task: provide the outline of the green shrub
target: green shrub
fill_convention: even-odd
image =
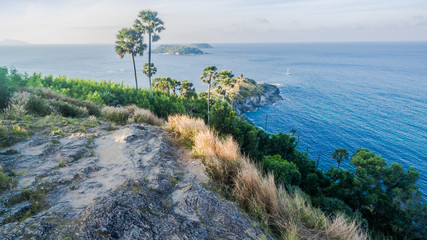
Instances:
[[[10,188],[10,187],[12,183],[12,178],[7,174],[3,172],[1,168],[0,169],[0,193],[9,188]]]
[[[101,115],[101,106],[98,105],[93,102],[89,101],[90,100],[86,100],[84,101],[83,102],[83,106],[81,107],[85,107],[87,110],[89,115],[92,116],[100,117]]]
[[[115,107],[107,106],[102,109],[102,118],[108,121],[123,125],[127,124],[130,114],[125,108]]]
[[[35,115],[42,116],[50,115],[53,111],[52,112],[52,108],[47,100],[38,96],[35,95],[31,95],[28,102],[27,107],[28,112],[29,112]]]
[[[88,116],[88,110],[85,108],[79,107],[63,101],[59,100],[51,100],[50,102],[50,106],[59,114],[65,117],[71,117],[75,118],[76,117],[81,117]]]

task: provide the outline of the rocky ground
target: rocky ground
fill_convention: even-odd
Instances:
[[[257,223],[240,211],[236,204],[226,200],[218,194],[212,191],[208,179],[204,173],[203,165],[184,150],[175,146],[162,128],[146,124],[135,124],[117,128],[104,124],[87,130],[83,133],[56,136],[37,133],[27,140],[0,151],[1,164],[5,172],[14,172],[14,187],[0,194],[0,239],[268,239],[268,235],[261,230]]]
[[[270,84],[262,83],[258,83],[265,89],[264,93],[259,95],[248,97],[243,100],[235,101],[232,103],[233,107],[238,115],[240,115],[244,113],[249,111],[253,111],[261,107],[271,105],[279,101],[283,100],[282,96],[280,94],[278,87]]]

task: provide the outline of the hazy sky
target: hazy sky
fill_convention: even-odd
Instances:
[[[312,42],[335,41],[427,41],[427,0],[421,0],[150,0],[66,0],[0,0],[0,39],[15,39],[37,44],[114,43],[116,34],[120,28],[132,26],[140,10],[147,9],[158,10],[160,18],[164,20],[166,29],[161,35],[161,43],[207,42],[211,43],[228,42]]]

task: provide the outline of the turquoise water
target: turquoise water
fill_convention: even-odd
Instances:
[[[413,166],[422,173],[418,184],[426,197],[427,190],[427,43],[283,43],[279,44],[214,44],[214,49],[207,49],[211,54],[196,56],[153,55],[153,61],[158,69],[157,77],[169,76],[181,80],[191,80],[200,92],[207,88],[200,83],[199,78],[204,67],[208,65],[215,65],[220,69],[231,69],[237,75],[241,73],[254,80],[278,84],[285,101],[246,114],[256,125],[264,127],[266,114],[268,115],[267,132],[288,132],[293,128],[298,131],[300,140],[300,150],[308,151],[311,158],[316,161],[320,150],[320,167],[325,170],[337,164],[330,157],[335,148],[342,147],[347,148],[351,154],[359,147],[368,148],[392,162],[400,162],[404,167]],[[59,45],[53,46],[31,45],[16,47],[0,47],[0,66],[16,67],[20,72],[40,72],[45,75],[49,74],[100,80],[105,79],[133,85],[133,76],[130,58],[119,59],[112,45]],[[146,60],[146,56],[137,58],[139,81],[140,85],[147,87],[147,79],[141,74],[141,67]],[[286,67],[290,68],[291,75],[285,75]],[[341,165],[346,168],[352,167],[346,162]]]

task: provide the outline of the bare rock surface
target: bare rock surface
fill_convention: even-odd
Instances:
[[[11,146],[19,153],[10,155],[0,155],[0,163],[6,172],[15,171],[16,187],[0,194],[0,239],[269,239],[268,235],[261,230],[257,223],[241,212],[236,204],[226,200],[216,193],[209,190],[209,183],[201,163],[174,145],[162,128],[146,124],[137,125],[132,124],[111,132],[106,124],[89,130],[85,133],[68,136],[45,136],[37,134],[27,141]]]

